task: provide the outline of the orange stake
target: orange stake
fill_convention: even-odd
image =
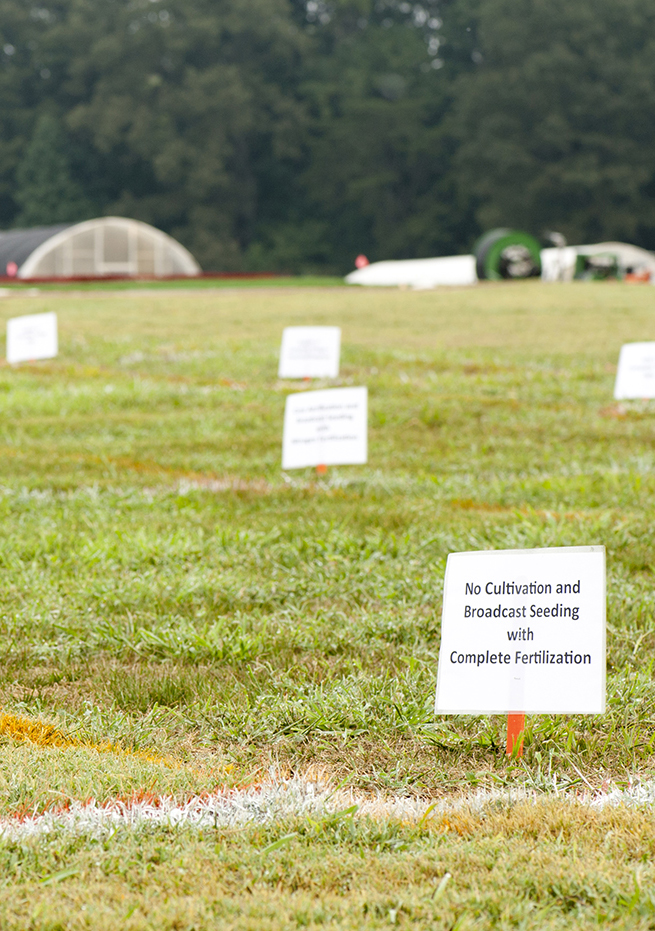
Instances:
[[[316,466],[316,471],[318,475],[325,475],[327,472],[327,466],[323,464],[320,464]]]
[[[508,714],[507,721],[507,737],[506,752],[508,756],[514,755],[516,746],[516,757],[522,756],[525,724],[525,714]]]

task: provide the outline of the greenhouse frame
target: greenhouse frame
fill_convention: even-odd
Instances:
[[[201,274],[201,268],[189,251],[169,235],[141,221],[118,217],[104,217],[73,224],[66,224],[22,230],[0,231],[0,274],[23,279],[127,277],[161,278],[166,277],[189,277]]]

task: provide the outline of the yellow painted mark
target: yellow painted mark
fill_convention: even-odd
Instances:
[[[109,753],[175,769],[189,769],[192,773],[197,771],[176,760],[171,759],[152,752],[127,750],[108,741],[100,743],[76,738],[61,731],[54,726],[22,716],[5,713],[0,713],[0,735],[19,741],[27,741],[43,748],[79,748],[92,750],[101,753]]]
[[[6,713],[1,713],[0,718],[0,734],[21,741],[29,741],[43,747],[67,747],[80,745],[72,738],[68,737],[51,725]]]

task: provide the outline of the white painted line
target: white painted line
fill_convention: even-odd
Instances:
[[[655,780],[637,781],[627,788],[609,787],[607,791],[581,794],[559,790],[555,783],[552,794],[522,788],[480,790],[474,794],[445,798],[436,802],[425,798],[361,795],[352,791],[334,790],[328,783],[297,778],[286,780],[274,780],[263,786],[242,790],[230,790],[181,802],[171,797],[163,797],[148,802],[73,803],[69,808],[23,818],[0,818],[0,838],[12,841],[58,833],[96,837],[106,836],[119,829],[143,830],[153,827],[204,829],[215,827],[242,827],[300,817],[325,817],[357,805],[355,818],[368,817],[378,820],[401,820],[411,823],[464,809],[479,814],[489,805],[544,801],[554,799],[595,809],[610,807],[655,807]]]

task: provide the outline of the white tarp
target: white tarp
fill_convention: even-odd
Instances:
[[[541,251],[542,271],[542,279],[549,281],[563,280],[568,281],[573,280],[577,256],[582,255],[588,256],[605,254],[615,255],[618,261],[619,267],[624,274],[628,269],[636,273],[649,272],[652,280],[655,284],[655,254],[636,246],[625,243],[609,241],[595,244],[549,248]]]
[[[346,283],[374,286],[408,286],[414,288],[431,288],[442,285],[457,286],[465,286],[475,284],[477,280],[475,256],[470,255],[460,255],[435,258],[376,262],[355,271],[346,276]]]

